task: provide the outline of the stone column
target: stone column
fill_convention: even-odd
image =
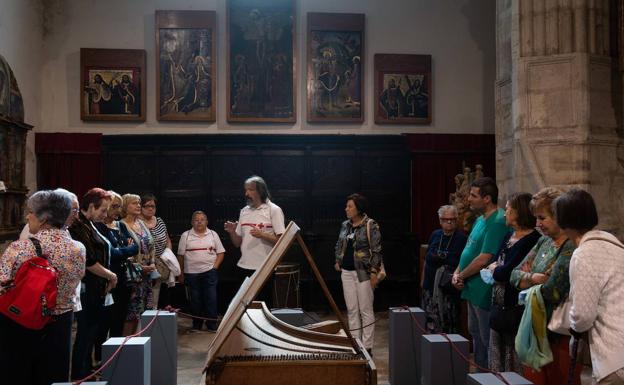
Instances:
[[[567,189],[575,186],[589,190],[597,201],[601,228],[624,234],[624,191],[624,169],[619,161],[623,156],[617,156],[622,142],[618,124],[622,89],[619,83],[618,61],[610,56],[610,15],[618,11],[610,9],[612,2],[605,0],[497,0],[497,61],[496,108],[497,177],[503,199],[512,192],[525,191],[533,193],[546,185]]]

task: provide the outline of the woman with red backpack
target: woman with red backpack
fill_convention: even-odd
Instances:
[[[69,376],[70,344],[74,294],[76,288],[84,274],[85,268],[85,247],[79,242],[72,240],[67,230],[63,229],[66,221],[72,212],[72,200],[67,193],[46,190],[37,192],[30,197],[27,203],[28,212],[27,219],[33,239],[17,241],[10,244],[0,258],[0,298],[21,286],[16,277],[18,271],[22,272],[26,269],[33,258],[39,257],[47,260],[47,264],[55,270],[56,280],[55,304],[43,304],[44,308],[51,316],[41,329],[32,329],[33,320],[6,315],[5,308],[0,314],[0,371],[3,383],[11,384],[46,385],[57,382],[67,382]],[[21,310],[11,306],[7,309],[14,315]]]

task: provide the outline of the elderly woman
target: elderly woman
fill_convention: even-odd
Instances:
[[[533,196],[530,203],[532,212],[536,218],[537,227],[543,235],[520,264],[511,273],[510,282],[516,289],[521,290],[540,284],[540,292],[544,302],[546,313],[546,324],[550,319],[553,310],[568,297],[569,289],[569,262],[575,247],[555,221],[552,209],[552,202],[563,193],[560,190],[548,187],[541,190]],[[526,366],[523,367],[523,376],[537,385],[546,385],[567,384],[568,371],[570,364],[570,359],[568,353],[569,336],[548,332],[547,336],[553,356],[553,362],[542,366],[539,371]],[[575,376],[575,384],[580,384],[580,369]]]
[[[111,246],[111,264],[110,268],[118,277],[118,285],[111,291],[114,301],[111,309],[110,320],[110,327],[105,329],[101,335],[99,341],[104,342],[109,328],[111,337],[119,337],[123,335],[123,327],[126,317],[130,295],[130,287],[131,283],[126,282],[126,271],[128,262],[128,258],[134,257],[138,252],[138,245],[133,241],[127,228],[123,223],[119,221],[121,212],[122,198],[119,194],[113,191],[108,191],[112,198],[106,217],[102,223],[96,223],[97,230],[107,238]],[[100,348],[96,347],[96,360],[100,361],[101,355],[101,345]]]
[[[142,282],[132,286],[130,296],[129,304],[123,334],[127,336],[135,332],[140,316],[145,310],[154,308],[152,293],[153,277],[152,273],[156,270],[154,256],[154,240],[149,230],[143,221],[139,219],[141,212],[141,200],[139,196],[134,194],[125,194],[122,198],[122,213],[124,217],[121,222],[126,226],[132,239],[133,243],[138,244],[138,254],[134,256],[133,262],[141,265],[143,276]]]
[[[106,217],[111,198],[107,191],[100,188],[92,188],[81,198],[79,216],[68,229],[73,239],[82,243],[86,249],[86,267],[87,271],[82,283],[81,298],[82,311],[77,313],[77,331],[73,348],[71,377],[76,380],[86,377],[92,368],[91,354],[106,311],[105,307],[110,305],[113,301],[110,292],[117,284],[117,275],[109,269],[110,265],[110,245],[106,238],[95,228],[95,223],[102,222]]]
[[[46,255],[50,265],[57,270],[57,299],[53,313],[53,320],[41,330],[26,329],[0,314],[0,370],[3,384],[49,384],[57,382],[67,382],[69,377],[70,345],[74,291],[84,274],[85,250],[83,245],[73,240],[63,228],[71,212],[72,201],[69,195],[55,191],[39,191],[32,195],[27,202],[28,211],[27,220],[32,236],[38,240],[41,247],[42,254]],[[24,262],[38,255],[32,240],[20,240],[10,244],[0,258],[0,288],[15,277],[15,273]]]
[[[74,193],[62,188],[58,188],[53,191],[61,194],[67,194],[72,201],[72,208],[71,213],[67,219],[62,229],[65,230],[69,227],[78,216],[79,206],[79,202],[77,197]],[[23,228],[19,236],[19,240],[25,240],[31,237],[31,234],[28,223],[26,223]]]
[[[348,196],[345,209],[347,220],[342,223],[335,249],[335,269],[341,273],[341,277],[345,301],[347,307],[349,327],[355,338],[360,338],[365,348],[371,353],[374,340],[374,312],[373,308],[374,296],[373,290],[377,286],[378,280],[377,275],[382,265],[381,244],[381,234],[378,224],[366,214],[368,202],[363,195],[355,193]]]
[[[192,314],[200,317],[209,318],[206,322],[206,326],[209,331],[217,331],[217,294],[218,270],[223,260],[225,250],[217,233],[207,228],[208,222],[206,214],[201,211],[195,211],[192,216],[192,229],[184,232],[181,236],[178,248],[178,254],[182,263],[184,274],[183,280],[190,289],[191,294],[190,298]],[[193,318],[192,331],[201,331],[203,320]]]
[[[489,349],[490,369],[500,372],[507,372],[514,371],[521,374],[521,366],[515,351],[515,335],[525,306],[518,305],[518,290],[510,284],[509,280],[512,271],[525,257],[534,246],[540,237],[540,233],[535,230],[536,220],[530,209],[531,193],[516,193],[509,196],[505,206],[505,213],[506,225],[512,228],[512,232],[505,236],[492,264],[488,268],[493,276],[494,282],[492,292],[492,305],[490,313],[490,329]]]
[[[157,279],[153,288],[153,303],[158,308],[161,290],[164,287],[163,293],[164,305],[170,304],[167,291],[167,285],[163,286],[162,283],[167,282],[170,271],[164,262],[160,258],[167,247],[171,250],[172,246],[165,223],[160,217],[156,217],[156,208],[157,200],[155,196],[151,194],[147,194],[141,197],[142,206],[140,219],[145,223],[151,234],[154,240],[155,256],[155,263],[161,277]]]
[[[456,207],[452,205],[440,206],[437,212],[441,228],[434,231],[430,237],[425,258],[424,273],[422,286],[423,290],[422,304],[427,316],[427,328],[430,333],[458,333],[459,321],[459,305],[460,301],[459,292],[448,282],[448,287],[443,287],[444,273],[452,273],[457,267],[461,253],[467,241],[466,235],[457,228],[458,212]]]
[[[592,362],[593,376],[596,383],[602,385],[624,385],[624,324],[621,317],[624,312],[624,297],[621,292],[624,285],[624,246],[616,237],[609,233],[593,229],[598,223],[598,216],[593,198],[587,191],[573,189],[556,199],[554,204],[557,222],[569,238],[577,247],[572,256],[570,263],[570,296],[572,303],[570,314],[571,328],[577,339],[580,333],[587,333]]]

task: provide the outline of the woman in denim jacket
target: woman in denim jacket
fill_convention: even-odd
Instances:
[[[382,261],[381,250],[381,236],[378,224],[366,215],[367,201],[365,197],[356,193],[347,197],[345,212],[348,219],[342,224],[335,250],[335,269],[341,273],[344,296],[348,314],[349,329],[353,331],[353,337],[361,339],[364,346],[370,353],[372,351],[374,336],[374,324],[375,320],[373,306],[374,296],[373,291],[378,282],[377,274],[380,270]]]

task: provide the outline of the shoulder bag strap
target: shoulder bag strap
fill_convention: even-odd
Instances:
[[[47,258],[48,257],[43,254],[41,245],[39,240],[35,238],[31,237],[29,239],[33,245],[35,249],[36,253],[37,256],[42,258],[47,259]]]
[[[183,255],[187,253],[186,252],[188,248],[188,240],[190,233],[193,230],[188,230],[186,234],[185,245],[185,249]]]
[[[371,243],[370,226],[370,219],[368,219],[366,223],[366,227],[367,237],[369,245],[369,252],[372,259],[372,248]]]
[[[548,266],[547,270],[543,273],[549,276],[556,262],[564,247],[569,241],[569,239],[566,239],[563,244],[559,247],[555,256],[552,260],[549,267]]]

